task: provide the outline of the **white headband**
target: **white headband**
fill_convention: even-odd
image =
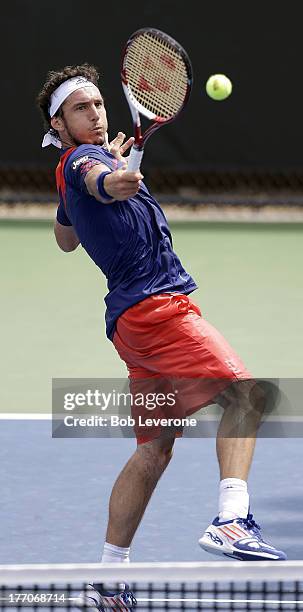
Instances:
[[[84,87],[88,87],[95,86],[92,82],[88,81],[85,77],[81,76],[77,76],[69,79],[63,82],[52,94],[50,99],[49,114],[51,118],[54,116],[59,108],[70,94],[71,94],[75,91]],[[43,148],[51,144],[59,148],[63,148],[61,142],[56,136],[54,136],[51,130],[49,130],[45,135],[42,142],[42,146]]]

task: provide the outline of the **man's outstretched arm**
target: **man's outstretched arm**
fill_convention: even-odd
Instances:
[[[117,200],[124,200],[135,195],[138,191],[140,186],[140,182],[143,178],[140,172],[134,173],[128,173],[126,170],[127,162],[123,156],[126,150],[133,144],[134,138],[130,138],[123,144],[125,137],[125,133],[119,132],[117,136],[109,145],[110,152],[120,161],[124,161],[124,168],[113,172],[105,165],[101,163],[91,169],[87,174],[85,178],[85,183],[89,194],[96,198],[99,202],[108,203]],[[68,224],[60,223],[56,218],[54,229],[56,240],[59,247],[65,252],[70,252],[75,250],[80,242],[74,228],[69,223],[68,219],[62,210],[63,219],[66,217]],[[110,172],[105,176],[104,185],[106,192],[112,199],[108,201],[107,197],[105,201],[100,195],[97,184],[97,178],[104,172]]]
[[[101,163],[90,169],[86,175],[85,180],[86,187],[89,193],[99,201],[103,203],[110,203],[114,201],[122,201],[127,199],[136,195],[140,187],[140,181],[145,177],[139,172],[127,172],[127,161],[123,156],[126,151],[131,147],[134,141],[133,137],[129,138],[123,145],[125,134],[119,131],[116,137],[109,145],[109,151],[118,160],[123,163],[123,167],[115,171],[111,171],[105,164]],[[104,179],[103,186],[105,192],[112,200],[104,199],[100,193],[98,186],[98,178],[103,172],[108,172]]]

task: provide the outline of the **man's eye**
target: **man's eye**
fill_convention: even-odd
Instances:
[[[101,102],[97,102],[96,105],[98,107],[102,107],[103,105],[104,104],[100,101]]]

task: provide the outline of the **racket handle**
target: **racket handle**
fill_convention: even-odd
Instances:
[[[142,148],[142,150],[138,150],[135,146],[133,146],[130,153],[128,160],[127,171],[131,172],[135,172],[140,169],[140,167],[144,151]]]

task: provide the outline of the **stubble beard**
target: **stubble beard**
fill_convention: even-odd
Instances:
[[[62,141],[62,145],[66,144],[70,146],[79,146],[84,144],[88,144],[86,140],[82,141],[78,140],[72,133],[67,123],[66,119],[62,117],[63,121],[64,121],[65,129],[66,134],[70,143],[68,143],[63,140]],[[96,136],[96,142],[90,143],[90,144],[102,146],[105,142],[105,138],[100,135],[101,136]]]

